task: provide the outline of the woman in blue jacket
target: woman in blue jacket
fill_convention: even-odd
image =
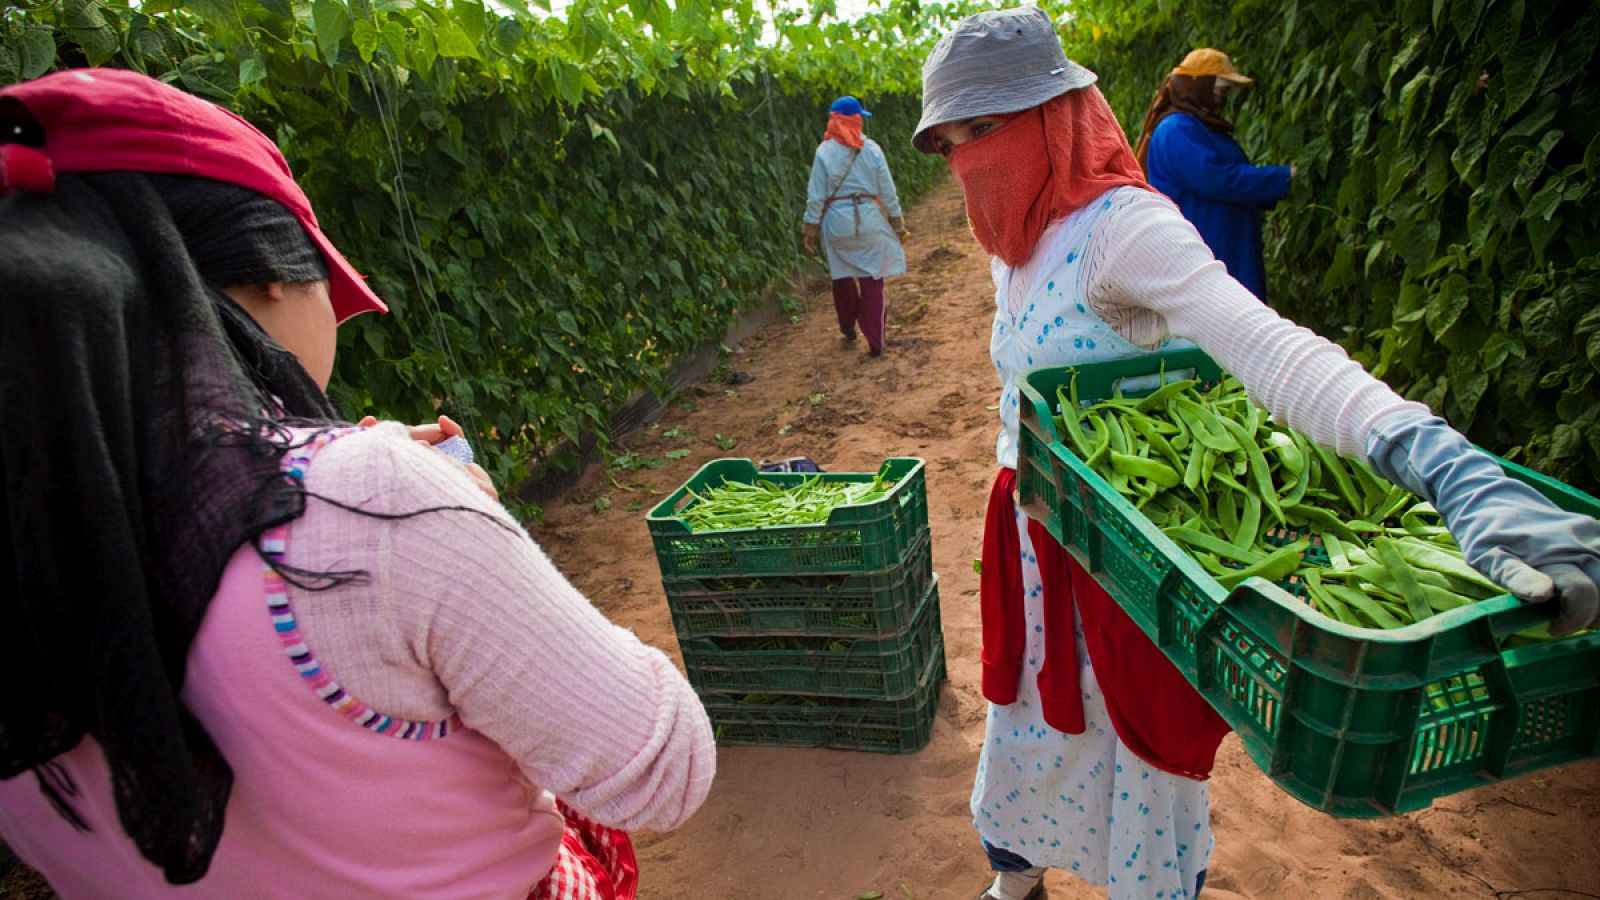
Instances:
[[[1220,115],[1227,90],[1253,82],[1237,70],[1225,54],[1213,49],[1196,49],[1164,79],[1147,115],[1136,153],[1151,185],[1174,201],[1218,259],[1224,262],[1229,273],[1261,300],[1267,301],[1262,243],[1262,212],[1287,196],[1294,166],[1253,166],[1230,135],[1234,125]]]

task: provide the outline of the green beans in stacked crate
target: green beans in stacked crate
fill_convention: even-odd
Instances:
[[[747,460],[716,460],[651,512],[650,525],[688,677],[703,699],[722,743],[838,747],[893,752],[914,752],[928,741],[944,671],[936,576],[932,573],[922,461],[892,458],[876,473],[762,474]]]
[[[787,525],[806,525],[826,523],[837,507],[873,503],[886,497],[893,485],[880,472],[869,482],[852,483],[824,482],[820,474],[807,477],[798,484],[784,485],[762,480],[751,482],[726,482],[703,489],[702,493],[688,492],[695,502],[680,513],[684,521],[694,531],[712,531],[741,528]]]
[[[647,518],[663,577],[692,577],[867,573],[889,568],[901,561],[927,526],[924,462],[913,458],[891,458],[875,473],[826,473],[819,475],[759,472],[749,459],[712,460],[653,510]],[[707,492],[760,484],[818,492],[840,486],[878,485],[888,488],[871,499],[826,507],[826,516],[811,522],[710,521],[696,528],[685,517]],[[724,513],[748,517],[749,510],[729,512],[724,505]]]
[[[1358,465],[1342,460],[1269,422],[1202,351],[1183,350],[1075,367],[1036,370],[1024,377],[1018,472],[1020,504],[1098,579],[1120,606],[1236,731],[1249,755],[1276,784],[1311,806],[1341,816],[1376,816],[1422,808],[1438,797],[1543,767],[1600,755],[1600,637],[1592,633],[1551,640],[1543,628],[1552,612],[1505,595],[1466,566],[1431,509]],[[1569,510],[1600,517],[1600,500],[1501,459],[1503,468]]]

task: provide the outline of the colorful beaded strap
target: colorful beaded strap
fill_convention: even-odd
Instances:
[[[266,603],[275,630],[289,659],[301,676],[321,699],[340,714],[368,730],[406,740],[425,740],[445,737],[463,726],[457,714],[444,721],[428,722],[399,719],[381,714],[348,694],[319,664],[301,632],[289,599],[288,584],[271,563],[281,563],[286,555],[289,526],[285,524],[270,529],[261,536],[261,553],[268,561],[263,564]],[[317,451],[342,435],[361,429],[352,428],[320,433],[309,443],[291,449],[283,456],[282,469],[285,478],[294,484],[302,483],[307,466]]]

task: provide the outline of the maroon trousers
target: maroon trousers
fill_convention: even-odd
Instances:
[[[832,280],[832,293],[841,332],[845,337],[853,339],[858,327],[865,336],[871,351],[882,351],[886,325],[886,306],[884,298],[884,280],[880,279],[852,277]]]

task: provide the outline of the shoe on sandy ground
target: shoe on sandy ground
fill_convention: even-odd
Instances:
[[[1048,895],[1042,878],[1025,897],[1024,900],[1046,900]],[[989,893],[989,888],[987,887],[978,895],[977,900],[997,900],[994,895]]]

